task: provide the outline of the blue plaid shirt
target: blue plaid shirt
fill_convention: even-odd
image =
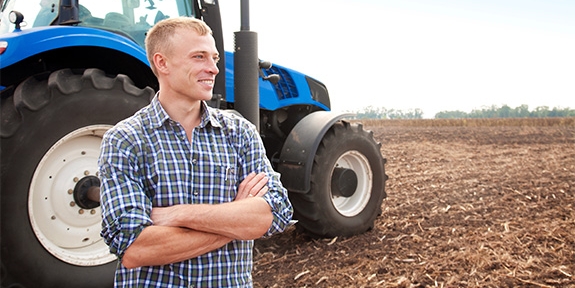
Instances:
[[[263,197],[272,208],[273,222],[265,236],[283,231],[289,224],[293,210],[288,198],[286,189],[281,184],[279,174],[274,171],[265,153],[265,149],[255,127],[245,119],[211,108],[202,102],[202,113],[200,125],[194,129],[189,142],[182,126],[169,118],[156,96],[148,106],[143,108],[133,116],[119,123],[104,135],[99,159],[103,221],[101,235],[114,254],[121,258],[128,247],[145,227],[153,224],[150,215],[153,207],[162,207],[180,204],[216,204],[234,201],[239,183],[251,172],[265,172],[269,178],[269,192]],[[119,262],[116,272],[115,287],[252,287],[252,255],[253,241],[234,240],[221,248],[198,257],[177,263],[166,265],[127,269]]]

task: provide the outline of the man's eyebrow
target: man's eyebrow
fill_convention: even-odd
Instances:
[[[190,55],[193,54],[199,54],[214,55],[219,57],[220,56],[219,52],[216,52],[212,54],[213,53],[205,50],[195,50],[197,51],[192,51],[189,53]]]

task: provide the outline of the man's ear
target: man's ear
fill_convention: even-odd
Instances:
[[[169,70],[167,66],[167,60],[165,56],[160,53],[155,53],[152,58],[154,66],[155,66],[157,71],[161,73],[166,74],[170,71]]]

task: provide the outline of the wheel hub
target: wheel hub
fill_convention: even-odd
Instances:
[[[332,193],[336,196],[351,197],[355,193],[358,183],[358,179],[356,174],[353,170],[345,168],[336,167],[333,172],[331,181]]]
[[[84,209],[92,209],[100,206],[100,181],[98,177],[90,175],[79,180],[76,184],[73,192],[74,200],[78,206]]]

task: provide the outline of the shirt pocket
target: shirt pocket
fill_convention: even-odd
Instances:
[[[232,163],[220,163],[222,162],[213,164],[213,176],[210,182],[212,183],[212,188],[210,192],[213,199],[213,203],[221,203],[230,202],[234,200],[237,194],[238,178],[238,174],[237,167]]]

